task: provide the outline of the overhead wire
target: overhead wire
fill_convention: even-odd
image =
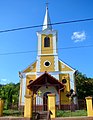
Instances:
[[[4,53],[0,53],[0,57],[2,55],[11,55],[20,54],[24,54],[36,52],[40,51],[40,50],[36,51],[38,50],[35,50],[31,51],[21,51],[17,52],[19,51],[14,52],[10,52],[6,53],[8,52]],[[66,47],[55,49],[50,49],[49,51],[52,50],[59,50],[70,49],[83,48],[89,47],[93,47],[93,45],[87,45],[85,46],[73,46],[75,47],[72,46]],[[49,50],[41,50],[43,51],[47,51]]]
[[[42,27],[43,26],[47,26],[45,25],[32,25],[34,26],[29,26],[16,28],[8,29],[4,30],[0,30],[0,33],[3,33],[16,31],[28,29]],[[93,19],[93,18],[88,18],[84,19],[80,19],[76,20],[66,21],[57,22],[49,24],[47,25],[52,25],[52,26],[56,25],[65,24],[75,23],[80,22],[92,21]]]
[[[29,26],[16,28],[3,30],[0,30],[0,33],[3,33],[16,31],[28,29],[41,27],[46,25],[35,25],[33,26]],[[93,19],[93,18],[86,18],[88,19],[84,19],[74,20],[68,21],[58,22],[50,24],[48,24],[53,26],[54,25],[67,24],[81,22],[92,21]],[[39,52],[37,51],[17,51],[19,52],[14,52],[4,53],[0,53],[0,55],[9,55],[18,54],[22,54],[34,52]],[[89,47],[93,47],[93,45],[88,45],[86,46],[76,46],[72,47],[74,46],[70,47],[58,48],[58,50],[65,49],[71,49],[80,48]]]

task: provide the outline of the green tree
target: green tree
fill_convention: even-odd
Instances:
[[[93,94],[93,79],[91,78],[87,78],[86,75],[82,74],[81,72],[77,71],[75,75],[75,79],[77,94],[79,99],[85,99],[85,97],[90,96],[92,96]]]
[[[4,99],[6,108],[8,109],[12,108],[12,106],[16,104],[17,107],[18,105],[19,91],[19,83],[15,84],[13,83],[9,83],[11,84],[1,85],[0,88],[0,98]]]

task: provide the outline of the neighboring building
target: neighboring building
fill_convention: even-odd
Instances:
[[[36,99],[40,101],[40,105],[43,105],[44,103],[44,97],[42,96],[47,96],[48,93],[55,93],[56,95],[56,104],[59,105],[68,104],[69,102],[69,98],[65,95],[71,90],[69,89],[73,89],[75,92],[75,85],[74,76],[75,70],[67,64],[58,58],[58,54],[57,41],[58,43],[57,31],[52,29],[52,26],[50,20],[48,9],[47,5],[46,7],[46,10],[43,27],[42,26],[42,31],[37,32],[38,42],[38,47],[37,60],[27,67],[27,68],[20,72],[20,90],[19,105],[24,105],[24,96],[27,95],[32,94],[37,97]]]

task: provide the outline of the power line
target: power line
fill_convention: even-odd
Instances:
[[[0,53],[0,57],[1,55],[16,55],[16,54],[27,54],[28,53],[38,52],[39,51],[33,50],[33,51],[23,51],[21,52],[19,51],[19,52]],[[93,45],[87,45],[87,46],[71,46],[71,47],[63,47],[63,48],[58,48],[57,50],[62,50],[62,49],[76,49],[76,48],[87,48],[87,47],[93,47]],[[43,51],[48,51],[48,50],[43,50]],[[51,50],[55,50],[55,49],[51,49]],[[50,50],[49,51],[50,51]]]
[[[0,33],[3,33],[16,31],[28,29],[42,27],[43,26],[47,26],[45,25],[35,25],[33,26],[29,26],[16,28],[3,30],[0,30]],[[89,18],[85,19],[75,20],[68,21],[58,22],[50,24],[48,24],[53,26],[54,25],[67,24],[81,22],[92,21],[93,19],[93,18]]]
[[[69,47],[59,48],[60,49],[71,49],[82,48],[93,47],[93,45],[87,45],[85,46],[73,46]]]

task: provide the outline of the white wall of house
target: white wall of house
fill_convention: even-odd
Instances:
[[[59,95],[55,87],[51,86],[47,86],[49,87],[47,89],[46,86],[43,86],[39,88],[37,92],[36,99],[36,104],[39,105],[37,104],[42,105],[43,105],[43,97],[44,93],[49,92],[50,92],[56,95],[56,104],[59,104]],[[38,91],[42,93],[40,94],[39,96]]]

